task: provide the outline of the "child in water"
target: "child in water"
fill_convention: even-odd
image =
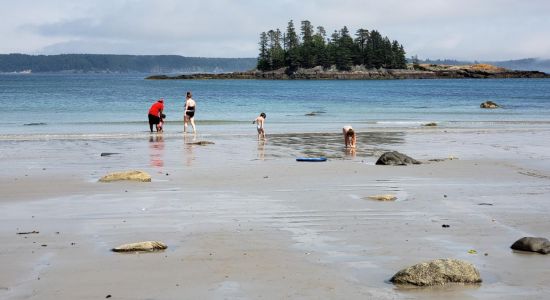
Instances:
[[[164,120],[166,117],[166,115],[161,113],[160,118],[160,120],[156,127],[157,127],[157,132],[163,132],[163,125],[165,121]]]
[[[343,133],[344,137],[345,147],[348,148],[354,149],[356,146],[356,135],[354,131],[351,126],[344,126],[343,129]]]
[[[255,124],[257,124],[258,140],[262,139],[264,140],[266,139],[265,134],[264,127],[264,123],[266,118],[266,114],[262,112],[252,123]]]

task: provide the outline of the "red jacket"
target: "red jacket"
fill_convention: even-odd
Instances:
[[[149,114],[156,116],[159,116],[162,111],[163,111],[164,107],[163,101],[159,101],[161,100],[158,101],[152,105],[149,111]]]

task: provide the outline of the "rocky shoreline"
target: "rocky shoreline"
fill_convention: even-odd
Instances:
[[[398,79],[448,79],[471,78],[481,79],[488,78],[550,78],[550,75],[539,71],[527,71],[511,70],[497,67],[490,65],[479,64],[477,65],[455,66],[441,65],[419,65],[414,68],[404,69],[366,69],[359,67],[355,67],[350,71],[325,70],[320,67],[309,69],[300,69],[294,72],[290,73],[285,69],[263,72],[257,70],[241,72],[213,74],[209,73],[201,73],[172,76],[162,75],[155,75],[145,78],[152,80],[178,79],[183,80],[197,79],[201,80],[210,79],[254,79],[277,80],[371,80]]]

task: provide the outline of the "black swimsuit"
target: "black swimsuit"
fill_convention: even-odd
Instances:
[[[190,118],[194,117],[195,110],[195,106],[190,106],[187,108],[186,115]]]

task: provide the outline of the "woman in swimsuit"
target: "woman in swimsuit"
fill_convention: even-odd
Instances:
[[[196,130],[194,121],[194,117],[196,105],[196,103],[192,98],[192,93],[188,91],[186,95],[185,109],[184,114],[184,132],[186,132],[188,123],[190,120],[193,129],[193,133],[196,133]]]

